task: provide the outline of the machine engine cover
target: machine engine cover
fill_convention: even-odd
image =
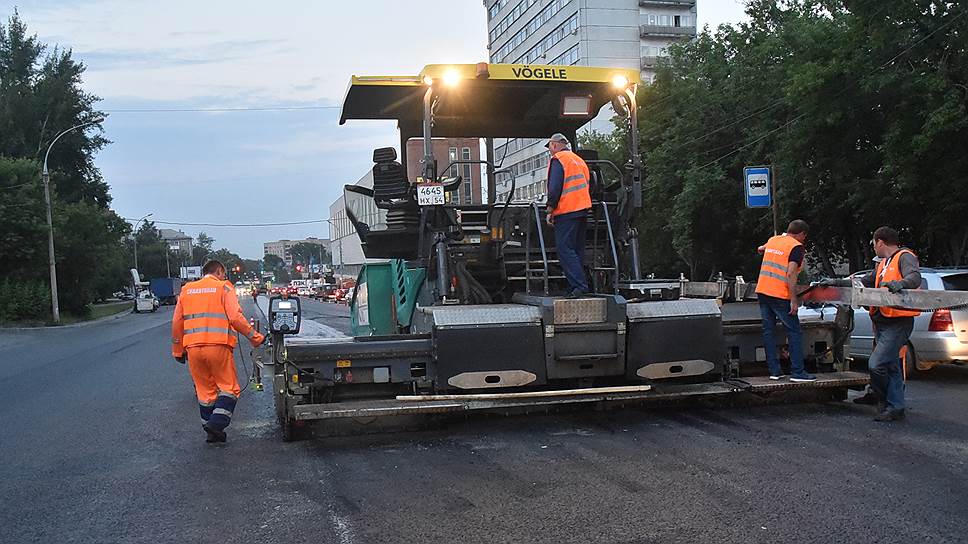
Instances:
[[[417,309],[432,325],[432,335],[434,343],[436,385],[440,389],[453,389],[466,390],[519,387],[546,384],[546,375],[541,315],[539,308],[513,304],[500,305],[448,306],[425,307]]]
[[[626,376],[630,380],[677,378],[687,381],[708,381],[721,376],[726,355],[720,308],[715,300],[682,299],[675,301],[664,301],[633,303],[627,304],[629,325]]]

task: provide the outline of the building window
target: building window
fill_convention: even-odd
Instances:
[[[491,61],[497,63],[505,62],[510,53],[527,39],[538,31],[543,25],[549,21],[568,4],[572,0],[553,0],[534,17],[520,30],[516,33],[497,51],[491,54]]]
[[[517,62],[521,62],[523,59],[524,64],[532,64],[541,57],[545,57],[548,50],[549,50],[563,40],[568,35],[578,29],[578,14],[576,13],[561,25],[554,30],[526,53],[519,58]]]
[[[466,204],[471,204],[473,201],[473,193],[472,174],[474,165],[470,164],[461,164],[462,176],[462,185],[463,197],[462,201]],[[462,160],[471,160],[471,149],[468,147],[463,147],[461,151]]]
[[[575,65],[579,60],[579,47],[577,44],[550,62],[549,64],[558,65]]]
[[[507,4],[509,0],[496,0],[489,9],[488,14],[488,18],[489,20],[496,16],[500,11]]]
[[[696,22],[695,17],[688,15],[669,15],[643,14],[642,19],[645,24],[654,26],[677,27],[683,27],[696,26]]]
[[[499,23],[494,26],[489,33],[490,44],[494,44],[499,37],[505,32],[533,5],[538,2],[535,0],[521,0],[512,10],[509,14],[502,19]]]

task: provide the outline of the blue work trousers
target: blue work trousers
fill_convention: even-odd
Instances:
[[[554,224],[555,241],[561,267],[569,285],[569,291],[579,290],[584,293],[589,291],[584,269],[585,238],[586,228],[586,214],[571,214],[555,217]]]
[[[787,332],[788,346],[791,363],[791,375],[795,377],[803,376],[805,373],[803,355],[801,326],[797,314],[790,315],[790,300],[759,295],[759,305],[762,319],[763,337],[769,371],[771,375],[778,376],[782,374],[778,356],[774,329],[778,320],[783,325]]]
[[[905,409],[904,392],[904,383],[900,363],[900,350],[908,341],[913,330],[914,322],[914,317],[901,317],[899,318],[885,318],[873,320],[875,336],[875,346],[868,361],[870,373],[870,385],[873,392],[886,401],[888,407],[898,410]]]

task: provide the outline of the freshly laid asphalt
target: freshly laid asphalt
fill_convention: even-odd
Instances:
[[[891,424],[873,423],[870,408],[843,403],[727,408],[630,409],[509,417],[475,417],[420,431],[283,442],[274,419],[270,389],[244,392],[224,447],[205,444],[188,371],[169,357],[170,306],[152,314],[128,315],[82,327],[0,333],[0,542],[150,542],[497,543],[501,542],[602,543],[735,542],[967,542],[968,535],[968,368],[938,368],[908,385],[908,420]],[[305,316],[347,333],[346,306],[307,302]]]

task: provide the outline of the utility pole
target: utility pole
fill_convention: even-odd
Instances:
[[[771,190],[773,193],[771,201],[772,206],[773,224],[774,236],[779,235],[778,203],[777,200],[777,176],[776,169],[771,166]]]
[[[52,310],[52,319],[55,324],[60,322],[56,269],[55,251],[54,247],[52,217],[49,183],[48,158],[51,151],[54,145],[60,138],[73,130],[102,122],[104,118],[100,118],[93,121],[76,125],[58,133],[53,139],[49,145],[44,158],[42,173],[42,180],[44,187],[48,233],[49,268]]]

